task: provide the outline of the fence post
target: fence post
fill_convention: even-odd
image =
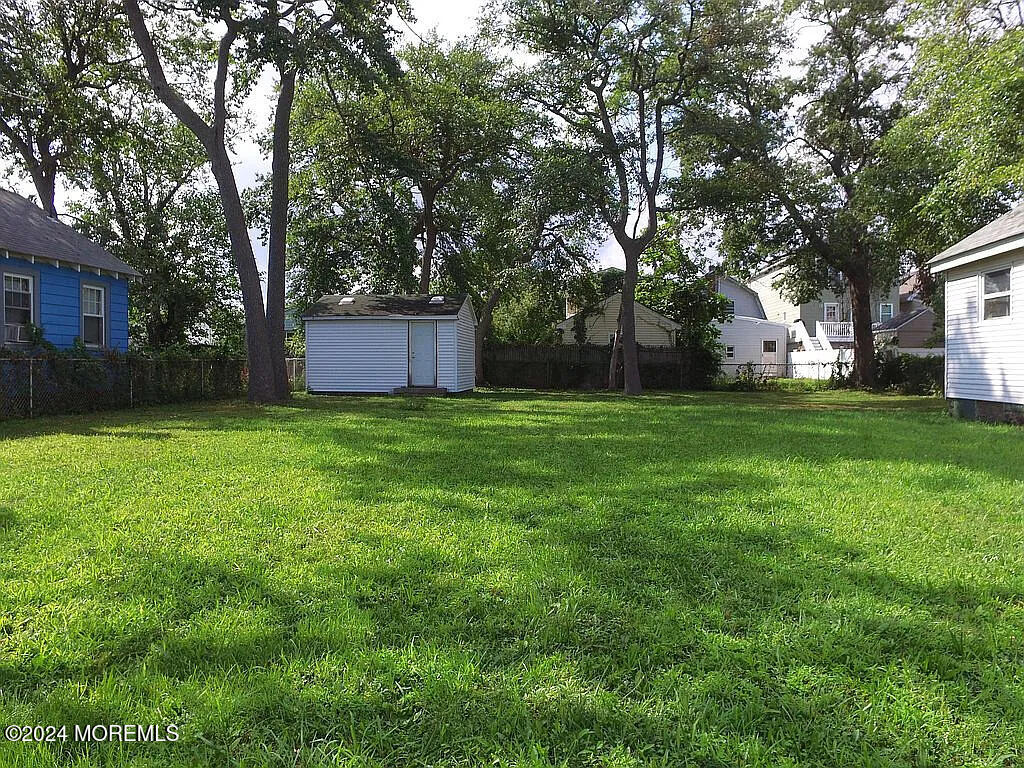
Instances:
[[[29,417],[31,418],[34,414],[34,358],[29,358]]]

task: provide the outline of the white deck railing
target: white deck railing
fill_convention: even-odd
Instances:
[[[853,340],[853,331],[852,322],[847,321],[841,322],[818,321],[816,325],[816,336],[823,337],[832,340]]]

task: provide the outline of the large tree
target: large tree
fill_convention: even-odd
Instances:
[[[0,145],[7,144],[18,167],[31,178],[41,207],[53,218],[57,217],[55,197],[60,174],[72,175],[81,169],[90,142],[112,130],[108,100],[111,90],[126,77],[128,58],[123,27],[115,6],[107,0],[0,0]]]
[[[260,403],[286,398],[289,391],[284,361],[285,263],[292,104],[298,75],[317,64],[365,70],[389,61],[390,27],[386,24],[392,5],[374,0],[325,3],[303,0],[292,2],[200,2],[180,4],[155,4],[156,15],[148,20],[136,0],[122,0],[133,37],[141,52],[150,85],[158,98],[201,143],[218,188],[240,286],[246,321],[246,342],[250,373],[249,398]],[[233,98],[244,94],[263,68],[275,70],[278,84],[271,140],[271,189],[266,308],[249,233],[249,221],[244,210],[230,154],[229,140]],[[213,67],[212,91],[191,102],[166,74],[179,44],[205,34],[216,51]]]
[[[199,341],[223,344],[236,338],[235,324],[224,321],[240,314],[237,283],[230,257],[230,247],[216,193],[210,189],[204,172],[205,154],[192,135],[159,107],[137,104],[133,98],[125,111],[135,129],[110,135],[89,156],[83,185],[86,195],[72,207],[79,217],[77,226],[143,275],[137,288],[132,291],[131,315],[132,337],[141,345],[156,348]]]
[[[709,98],[715,83],[729,71],[731,58],[752,41],[750,19],[756,17],[740,0],[700,0],[683,4],[669,0],[569,0],[555,4],[544,0],[507,0],[501,6],[501,26],[509,41],[522,46],[535,62],[528,70],[535,100],[563,127],[563,140],[588,159],[577,168],[579,173],[595,180],[593,200],[621,250],[626,264],[621,325],[625,393],[634,395],[642,390],[635,337],[634,299],[641,257],[657,235],[660,221],[659,210],[666,184],[677,175],[681,166],[669,155],[672,138],[691,134],[697,105]]]
[[[907,254],[899,226],[907,210],[892,193],[899,185],[882,145],[903,112],[903,95],[908,78],[905,8],[899,0],[808,0],[797,7],[795,21],[813,30],[818,37],[788,77],[777,64],[793,52],[780,52],[778,60],[756,59],[738,63],[731,86],[723,97],[717,118],[709,121],[709,131],[721,144],[720,169],[707,199],[717,205],[722,232],[722,252],[737,264],[749,266],[775,262],[789,265],[782,286],[797,300],[806,300],[826,289],[850,293],[855,353],[854,379],[867,387],[875,381],[871,292],[889,287],[899,276]]]

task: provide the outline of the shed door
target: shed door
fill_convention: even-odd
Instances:
[[[777,340],[762,340],[762,356],[761,361],[767,375],[772,375],[776,374],[775,367],[777,364]]]
[[[437,359],[436,350],[436,321],[410,321],[409,363],[410,375],[410,386],[436,387],[437,376],[436,363]]]

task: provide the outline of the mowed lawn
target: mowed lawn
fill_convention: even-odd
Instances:
[[[0,425],[0,724],[176,724],[182,735],[176,743],[0,745],[0,765],[247,766],[1021,765],[1024,761],[1024,430],[951,421],[938,400],[845,393],[685,394],[642,397],[484,393],[460,399],[299,398],[291,406],[259,409],[240,404],[192,405]]]

